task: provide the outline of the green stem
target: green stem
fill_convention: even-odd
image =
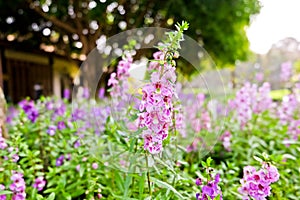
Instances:
[[[135,147],[134,152],[136,154],[138,146],[138,138],[135,143]],[[132,189],[134,189],[135,178],[133,175],[132,182]],[[134,173],[135,171],[136,165],[135,167],[134,165]]]
[[[152,196],[151,183],[150,176],[149,167],[148,163],[147,154],[145,154],[146,162],[147,171],[147,175],[148,187],[150,196]]]
[[[148,187],[150,196],[152,196],[151,184],[150,179],[150,173],[148,170],[147,173]]]

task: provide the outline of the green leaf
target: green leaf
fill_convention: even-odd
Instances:
[[[262,163],[264,161],[262,159],[256,156],[253,156],[254,159],[259,162]]]
[[[12,194],[13,192],[6,190],[2,190],[1,192],[0,190],[0,195],[5,194]]]
[[[125,187],[124,197],[127,197],[128,195],[128,191],[132,181],[132,176],[129,174],[127,174],[125,182],[125,184],[124,189]]]
[[[202,161],[201,160],[201,165],[206,168],[207,166],[206,162]]]
[[[44,193],[51,193],[52,191],[52,193],[58,190],[56,189],[58,188],[50,188],[46,190],[45,189]]]
[[[294,156],[290,154],[283,154],[282,157],[288,159],[296,160],[298,159]]]
[[[81,166],[79,170],[79,176],[82,177],[83,177],[85,171],[85,167],[83,166]]]
[[[208,167],[209,167],[211,166],[211,162],[214,160],[210,157],[208,157],[206,161]]]
[[[48,196],[47,200],[54,200],[55,198],[55,193],[53,192]]]
[[[63,193],[64,198],[67,200],[71,200],[72,198],[72,196],[68,193]]]
[[[35,188],[33,188],[31,195],[31,199],[38,199],[36,197],[37,193],[37,189]]]
[[[174,187],[167,183],[152,177],[151,178],[151,179],[154,183],[160,187],[170,190],[180,199],[185,199]]]
[[[119,189],[123,194],[124,192],[124,181],[123,176],[122,178],[118,172],[116,172],[115,175],[115,181]]]
[[[140,178],[139,183],[139,199],[142,199],[142,195],[143,197],[145,183],[146,175],[144,172]]]

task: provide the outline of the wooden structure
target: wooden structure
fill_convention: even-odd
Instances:
[[[6,98],[8,102],[16,103],[27,97],[34,99],[36,94],[34,88],[36,84],[42,86],[42,94],[47,96],[52,95],[61,96],[62,90],[66,87],[65,83],[72,78],[77,71],[79,67],[80,62],[75,60],[69,60],[61,56],[37,50],[33,51],[25,51],[25,48],[18,48],[14,45],[3,42],[0,42],[0,85],[3,89]]]

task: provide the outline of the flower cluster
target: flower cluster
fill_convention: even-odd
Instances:
[[[281,105],[278,110],[278,114],[281,124],[285,125],[286,124],[290,123],[294,118],[294,115],[297,110],[297,109],[299,105],[299,101],[298,103],[296,96],[293,94],[291,94],[283,97]]]
[[[191,122],[192,127],[195,132],[199,132],[202,130],[210,130],[211,126],[211,120],[209,112],[203,107],[205,99],[205,95],[200,93],[200,94],[197,95],[196,100],[196,106],[194,103],[189,107],[187,108],[188,110],[189,115],[187,116],[188,118]]]
[[[232,136],[230,132],[229,131],[225,131],[221,137],[221,139],[223,146],[227,151],[231,151],[230,145],[231,147],[231,141],[230,141]]]
[[[199,178],[197,178],[195,182],[197,186],[201,186],[202,187],[201,192],[196,194],[196,199],[199,200],[205,200],[212,199],[212,200],[218,197],[219,195],[220,199],[221,200],[222,200],[222,192],[219,187],[218,185],[220,181],[220,174],[217,174],[213,177],[214,176],[210,175],[211,180],[207,181],[206,185],[203,185],[203,180]]]
[[[176,130],[180,133],[182,137],[186,137],[187,136],[186,131],[186,124],[184,120],[184,116],[185,117],[183,109],[181,105],[178,105],[174,107],[175,123]]]
[[[142,91],[143,95],[142,100],[139,106],[139,111],[141,112],[138,119],[140,128],[147,127],[147,129],[143,131],[144,145],[144,149],[148,151],[153,154],[161,152],[162,148],[162,142],[168,137],[169,129],[173,124],[174,108],[172,100],[175,95],[175,82],[176,80],[175,67],[165,62],[159,69],[159,70],[152,73],[150,83],[143,86]]]
[[[26,199],[26,195],[25,190],[26,186],[25,182],[23,178],[23,174],[19,172],[16,172],[14,171],[11,177],[11,180],[14,182],[10,185],[10,189],[13,193],[12,200],[22,200]]]
[[[256,168],[252,166],[248,166],[244,167],[243,172],[243,178],[241,181],[241,186],[238,190],[243,196],[243,200],[249,200],[250,198],[251,197],[255,199],[264,199],[271,194],[271,188],[270,184],[278,181],[280,176],[276,167],[268,163],[264,163],[263,162],[262,167],[259,171],[256,171]]]
[[[291,79],[292,73],[292,64],[289,62],[284,62],[286,63],[282,63],[281,68],[281,72],[280,77],[281,81],[285,82],[288,81],[289,81],[290,77]]]
[[[297,120],[292,120],[289,125],[288,128],[288,133],[293,140],[298,140],[300,135],[300,121],[299,119]]]
[[[123,57],[123,58],[118,64],[117,68],[117,72],[113,72],[110,76],[110,78],[108,81],[107,85],[112,87],[110,93],[112,97],[120,97],[122,98],[125,93],[126,90],[127,92],[128,86],[125,81],[129,76],[129,70],[132,64],[133,60],[131,56],[129,55],[125,56],[127,57]]]
[[[256,84],[253,84],[247,83],[238,91],[237,91],[235,99],[230,102],[229,103],[231,109],[236,109],[237,115],[237,119],[241,127],[243,128],[250,119],[251,121],[253,113],[257,114],[269,109],[272,105],[272,100],[270,96],[270,84],[266,82],[262,86],[258,88]]]
[[[11,161],[17,163],[19,159],[19,155],[16,153],[20,150],[18,148],[14,148],[14,147],[8,145],[6,140],[2,135],[2,128],[0,128],[0,149],[4,150],[8,150],[7,151],[10,155]],[[4,156],[5,161],[10,159],[6,156]]]
[[[20,102],[19,105],[24,111],[30,121],[33,123],[36,121],[39,115],[38,111],[35,106],[33,101],[30,101],[24,100]]]
[[[54,111],[52,115],[52,119],[54,120],[58,117],[60,116],[64,116],[66,112],[66,106],[64,102],[62,101],[58,101],[54,106],[51,101],[50,104],[49,103],[48,108],[54,109]]]
[[[33,186],[35,188],[39,191],[42,191],[46,184],[47,183],[45,179],[43,179],[45,178],[41,176],[41,177],[36,178],[34,183]]]

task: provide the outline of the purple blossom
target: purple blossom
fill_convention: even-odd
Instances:
[[[41,177],[36,178],[34,183],[33,186],[35,188],[39,191],[42,191],[46,184],[46,180],[43,179],[45,178],[41,176]]]
[[[105,96],[105,88],[100,88],[98,93],[98,97],[99,99],[103,99]]]
[[[19,114],[19,110],[12,106],[11,105],[8,109],[8,110],[6,118],[6,123],[10,124],[11,126],[13,122],[13,118],[14,120]]]
[[[203,144],[203,140],[200,138],[196,137],[191,144],[187,146],[186,151],[186,152],[190,153],[191,152],[197,152],[198,150],[199,144]]]
[[[15,200],[24,200],[26,197],[25,189],[26,187],[25,182],[23,178],[23,174],[18,172],[13,172],[11,179],[14,182],[10,185],[10,189],[13,193],[12,199]]]
[[[128,57],[125,58],[127,59],[123,59],[118,63],[117,70],[117,77],[120,78],[122,77],[120,76],[129,76],[129,69],[131,64],[133,60],[132,57],[128,56]]]
[[[110,75],[110,79],[108,81],[108,86],[113,86],[118,84],[118,81],[116,79],[116,73],[114,72]]]
[[[139,111],[140,111],[138,119],[139,128],[147,127],[147,129],[143,131],[142,135],[144,139],[144,149],[148,151],[152,154],[156,154],[161,152],[163,148],[162,144],[164,140],[168,137],[169,133],[169,128],[173,126],[173,122],[172,119],[174,111],[175,111],[172,100],[177,95],[175,89],[176,74],[175,73],[175,67],[165,63],[163,68],[159,69],[164,71],[156,71],[151,74],[151,82],[143,86],[142,91],[142,99],[139,105]]]
[[[19,158],[18,154],[13,154],[12,156],[12,160],[13,162],[17,162],[19,159]]]
[[[300,133],[300,122],[299,118],[298,120],[293,120],[295,119],[291,120],[289,125],[288,128],[288,133],[292,139],[297,141],[299,139]]]
[[[50,136],[54,136],[56,132],[57,128],[57,126],[53,125],[49,125],[48,130],[47,128],[47,132]]]
[[[1,196],[0,194],[0,200],[6,200],[7,196],[6,198],[6,194],[2,194]],[[1,191],[5,190],[5,186],[1,184],[0,185],[0,191]]]
[[[218,185],[220,181],[220,174],[216,174],[216,176],[214,177],[211,176],[212,179],[207,182],[207,184],[202,186],[202,188],[201,193],[197,193],[196,195],[196,199],[199,200],[207,200],[209,196],[210,199],[214,199],[219,196],[220,196],[220,199],[222,200],[222,192],[219,187]],[[196,184],[199,185],[197,186],[202,185],[202,180],[200,183],[199,181],[197,182],[198,179],[196,179]]]
[[[211,119],[210,114],[204,106],[203,107],[205,100],[205,95],[201,93],[199,93],[196,97],[193,95],[188,95],[190,100],[187,105],[186,108],[186,117],[190,124],[192,129],[196,132],[200,132],[202,130],[210,130],[211,128]]]
[[[19,105],[24,111],[27,116],[28,119],[33,123],[34,123],[39,115],[38,110],[35,108],[34,103],[35,102],[31,101],[24,100],[20,102]]]
[[[66,110],[66,106],[64,102],[62,101],[60,101],[58,105],[56,107],[54,113],[54,117],[59,116],[63,116],[65,114]]]
[[[174,108],[175,112],[175,120],[176,130],[180,132],[181,135],[184,139],[186,136],[186,124],[184,120],[184,113],[181,105],[178,105]]]
[[[80,140],[76,140],[74,144],[74,148],[77,148],[81,146]]]
[[[290,62],[284,62],[286,63],[282,63],[281,68],[281,72],[280,77],[281,81],[285,82],[288,81],[289,81],[290,77],[291,79],[292,73],[292,63]]]
[[[257,73],[255,77],[258,82],[262,82],[264,79],[264,73],[260,72],[258,73]]]
[[[85,87],[83,90],[83,92],[82,97],[86,99],[88,99],[90,95],[89,88]]]
[[[258,114],[267,110],[272,107],[272,100],[270,96],[270,92],[271,88],[269,83],[263,83],[263,85],[262,86],[258,88],[256,84],[245,83],[243,87],[238,91],[237,91],[235,99],[230,102],[229,103],[230,106],[232,110],[236,110],[236,117],[238,122],[239,122],[241,128],[242,128],[246,125],[249,120],[251,120],[254,113]]]
[[[221,137],[221,139],[223,146],[224,147],[226,151],[231,151],[230,145],[231,147],[231,143],[230,141],[232,136],[230,132],[229,131],[225,131]]]
[[[86,115],[85,111],[82,109],[76,108],[72,113],[72,121],[83,120],[84,120],[84,118]]]
[[[12,196],[12,200],[25,200],[26,198],[26,194],[24,193],[17,193],[19,194],[15,194]]]
[[[198,177],[195,181],[196,185],[198,186],[202,185],[202,180],[199,178]]]
[[[127,57],[122,57],[124,58],[120,61],[119,62],[117,68],[117,72],[113,72],[110,76],[107,86],[111,86],[111,90],[110,92],[111,96],[115,97],[120,97],[121,99],[125,99],[127,95],[126,96],[125,91],[127,91],[128,85],[126,81],[125,81],[129,76],[129,70],[131,66],[133,60],[131,56],[129,55],[125,56]]]
[[[64,155],[60,155],[59,158],[56,159],[56,165],[57,167],[62,165],[64,161],[65,158]]]
[[[93,169],[97,169],[98,168],[98,164],[97,163],[93,163],[92,166]]]
[[[279,179],[280,175],[276,167],[268,163],[263,163],[263,164],[262,168],[266,170],[267,171],[266,175],[266,179],[271,183],[277,182]]]
[[[63,98],[69,100],[70,99],[70,95],[71,95],[70,89],[66,88],[65,90],[64,88],[63,97]]]
[[[243,195],[243,199],[249,199],[249,197],[251,197],[255,199],[265,199],[266,197],[271,195],[271,188],[270,184],[275,182],[279,180],[279,175],[278,171],[276,167],[268,163],[264,163],[263,162],[262,167],[259,171],[256,171],[255,167],[249,166],[244,167],[243,172],[244,172],[243,179],[239,182],[241,182],[241,187],[237,190]]]
[[[66,128],[66,125],[64,121],[59,121],[57,125],[58,130],[62,130]]]
[[[9,147],[8,150],[9,154],[10,153],[14,151],[14,147]],[[18,151],[17,148],[16,151]]]
[[[279,117],[280,121],[280,123],[284,125],[291,122],[293,119],[294,115],[297,110],[299,106],[299,102],[297,101],[297,97],[293,94],[289,94],[291,95],[284,96],[282,100],[281,105],[278,109],[278,113],[277,113]]]
[[[53,109],[54,107],[54,105],[52,101],[48,101],[46,104],[46,109],[49,111]]]
[[[84,162],[88,161],[87,160],[87,157],[83,157],[82,160]]]
[[[160,65],[159,62],[159,61],[164,59],[164,53],[161,51],[157,51],[159,52],[155,52],[153,55],[153,58],[157,61],[153,61],[149,63],[149,67],[148,68],[149,70],[153,70],[158,69]]]

